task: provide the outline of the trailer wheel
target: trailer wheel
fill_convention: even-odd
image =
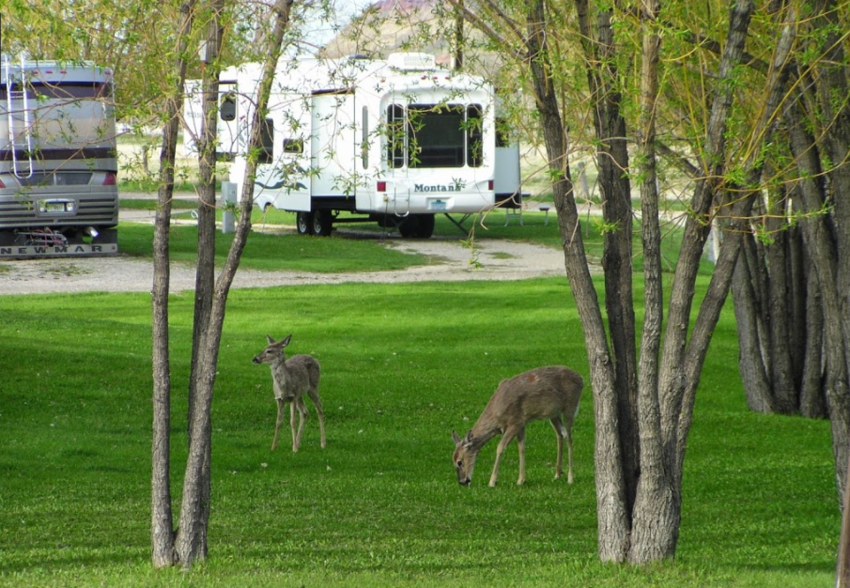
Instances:
[[[312,214],[312,231],[315,236],[329,236],[332,230],[333,218],[331,211],[323,210],[318,210]]]
[[[425,214],[419,214],[415,215],[411,214],[398,225],[400,234],[404,238],[420,238],[425,239],[430,238],[433,234],[435,222],[435,215]]]
[[[418,227],[418,218],[414,215],[409,215],[397,224],[399,232],[403,238],[415,238]]]
[[[435,216],[426,214],[418,217],[418,222],[414,231],[414,235],[416,238],[427,239],[431,238],[433,234],[435,226]]]
[[[313,217],[312,213],[306,212],[297,212],[296,217],[296,223],[297,231],[299,235],[307,235],[311,234],[312,227],[313,223]]]

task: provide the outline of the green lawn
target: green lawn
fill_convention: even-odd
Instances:
[[[482,450],[472,487],[458,487],[451,464],[451,429],[468,429],[501,379],[538,365],[564,362],[588,376],[583,336],[565,278],[515,282],[324,285],[232,291],[223,340],[213,413],[213,493],[209,562],[189,572],[150,570],[149,518],[151,395],[149,294],[95,294],[0,297],[0,572],[0,587],[399,587],[789,587],[829,586],[832,582],[839,521],[827,422],[748,413],[737,371],[737,342],[731,304],[724,313],[705,366],[686,463],[683,521],[677,561],[644,569],[597,563],[593,464],[593,398],[587,388],[575,429],[576,483],[553,482],[554,438],[547,423],[533,423],[527,433],[528,484],[516,488],[516,448],[508,448],[497,489],[486,487],[496,443]],[[323,365],[321,392],[326,411],[328,447],[321,451],[313,409],[299,454],[288,451],[286,424],[280,449],[270,452],[275,412],[269,370],[249,361],[264,346],[266,333],[278,338],[293,332],[292,353],[313,353]],[[178,489],[185,458],[185,410],[193,296],[189,293],[173,296],[171,320],[174,376],[173,477]]]
[[[375,223],[337,223],[331,238],[317,238],[294,234],[295,214],[273,209],[265,211],[254,209],[252,219],[253,233],[247,244],[242,267],[264,270],[284,269],[325,273],[395,269],[416,265],[438,263],[438,260],[399,251],[386,251],[387,235],[398,236],[397,231],[380,227]],[[525,211],[521,216],[498,209],[483,215],[454,215],[455,223],[444,215],[436,217],[434,238],[453,239],[473,247],[476,242],[490,239],[524,241],[558,249],[562,247],[562,240],[554,210],[547,214],[537,211]],[[122,222],[119,231],[119,251],[134,256],[147,257],[151,255],[152,229],[149,224]],[[194,220],[189,212],[181,212],[174,217],[185,222],[172,228],[172,258],[178,261],[192,262],[196,257],[196,232]],[[582,215],[582,236],[590,264],[600,265],[603,246],[598,217]],[[678,255],[681,231],[677,224],[667,222],[663,228],[662,257],[664,271],[672,271]],[[637,221],[633,229],[633,238],[636,254],[632,264],[636,272],[643,271],[640,226]],[[156,200],[122,200],[121,208],[155,210]],[[217,240],[217,255],[223,260],[233,235],[221,235]],[[193,201],[184,194],[179,194],[174,206],[184,211],[193,206]],[[709,276],[712,267],[705,261],[702,273]],[[401,244],[403,240],[394,238],[390,243]],[[340,218],[352,216],[344,212]]]

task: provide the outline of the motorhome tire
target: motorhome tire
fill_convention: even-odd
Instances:
[[[297,230],[298,234],[303,235],[307,235],[311,234],[313,223],[313,214],[309,212],[298,212],[296,215],[296,222]]]
[[[315,236],[330,236],[332,229],[333,219],[331,211],[323,210],[317,210],[312,215],[312,231]]]

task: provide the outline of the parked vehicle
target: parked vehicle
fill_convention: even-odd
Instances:
[[[350,57],[336,60],[311,59],[283,59],[278,66],[263,128],[263,141],[254,182],[255,205],[264,208],[269,206],[296,213],[298,233],[327,236],[339,222],[376,222],[383,227],[397,227],[404,237],[428,238],[433,234],[435,214],[444,214],[454,219],[492,209],[497,202],[497,185],[507,198],[518,191],[518,148],[505,146],[517,164],[502,166],[509,175],[507,182],[498,179],[494,94],[492,86],[480,77],[454,72],[438,67],[432,54],[396,53],[383,60]],[[225,70],[220,77],[218,158],[231,161],[230,178],[241,195],[248,154],[248,137],[261,71],[260,64],[247,64]],[[195,83],[189,87],[185,108],[187,147],[192,151],[202,121],[200,84]]]
[[[2,55],[0,59],[0,257],[14,257],[106,254],[117,252],[118,194],[117,183],[117,154],[114,110],[111,104],[113,75],[111,71],[88,62],[66,62],[31,60]]]

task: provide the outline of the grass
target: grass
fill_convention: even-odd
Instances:
[[[733,309],[725,309],[703,373],[686,463],[684,512],[677,561],[646,568],[600,564],[596,557],[592,395],[586,390],[576,428],[576,483],[553,482],[554,441],[547,423],[534,423],[528,429],[528,484],[516,488],[517,450],[509,448],[496,490],[485,486],[496,444],[484,448],[472,487],[458,487],[451,466],[451,429],[468,429],[501,379],[537,365],[565,362],[587,376],[587,363],[579,320],[563,278],[513,282],[326,285],[232,291],[223,340],[213,414],[213,496],[209,563],[188,572],[149,569],[149,484],[151,389],[149,294],[91,294],[0,297],[0,447],[0,587],[298,587],[302,586],[413,587],[515,586],[520,587],[826,587],[832,580],[839,522],[827,422],[752,414],[747,409],[736,370],[737,346]],[[318,429],[312,409],[300,453],[270,449],[275,409],[268,369],[250,362],[270,334],[278,338],[293,332],[292,353],[313,353],[324,366],[321,389],[327,415],[328,449],[318,448]],[[173,481],[178,489],[185,457],[185,414],[193,296],[189,293],[173,296],[171,318],[175,419],[173,423]]]
[[[123,198],[119,200],[121,209],[144,210],[155,211],[158,206],[156,199],[143,199]],[[173,210],[192,209],[196,209],[198,204],[198,200],[187,197],[180,197],[173,199],[172,204]]]
[[[252,226],[259,231],[250,238],[243,267],[254,269],[286,269],[323,272],[354,271],[372,271],[378,269],[395,269],[436,261],[399,252],[387,254],[382,244],[389,233],[397,236],[397,230],[381,228],[375,223],[339,223],[334,225],[336,230],[329,240],[294,235],[295,214],[269,208],[266,212],[255,208],[252,218]],[[436,238],[463,240],[473,237],[471,241],[492,239],[523,241],[560,249],[562,241],[554,211],[548,216],[540,211],[525,211],[521,218],[512,215],[508,218],[503,210],[496,209],[484,215],[471,215],[466,218],[455,216],[455,220],[461,221],[462,229],[445,216],[436,216],[434,234]],[[119,249],[124,253],[135,256],[151,256],[152,230],[149,226],[123,222],[119,234]],[[173,217],[188,223],[172,231],[174,257],[178,262],[195,260],[195,230],[192,226],[193,218],[190,212],[177,212]],[[582,235],[590,264],[601,265],[603,241],[599,219],[591,214],[582,215]],[[677,224],[668,221],[663,228],[662,258],[665,271],[672,271],[678,255],[681,230]],[[635,222],[633,233],[636,254],[633,263],[634,271],[642,272],[642,247],[639,221]],[[121,207],[155,211],[156,199],[122,199]],[[198,202],[181,194],[176,197],[174,205],[175,210],[196,208]],[[217,244],[217,253],[223,257],[233,237],[223,234]],[[704,262],[702,273],[708,276],[711,272],[710,263]],[[270,235],[261,232],[280,232],[281,227],[290,227],[285,234]],[[342,219],[352,216],[343,212]]]
[[[159,181],[157,177],[153,175],[145,176],[142,174],[136,174],[140,177],[128,178],[122,177],[119,184],[119,191],[124,192],[139,192],[156,193],[159,186]],[[193,190],[195,185],[193,181],[188,179],[184,180],[179,180],[175,182],[175,190],[189,192]],[[220,188],[220,180],[217,184]]]
[[[403,252],[385,248],[378,241],[365,239],[313,239],[292,234],[281,235],[275,234],[253,233],[246,245],[242,267],[247,269],[307,271],[323,273],[371,271],[400,269],[440,261],[428,256]],[[124,254],[139,257],[150,257],[152,248],[152,225],[122,222],[119,229],[119,250]],[[193,263],[197,257],[197,227],[193,225],[172,226],[170,237],[173,262]],[[218,235],[216,241],[216,254],[221,261],[226,255],[233,238],[233,234]]]

